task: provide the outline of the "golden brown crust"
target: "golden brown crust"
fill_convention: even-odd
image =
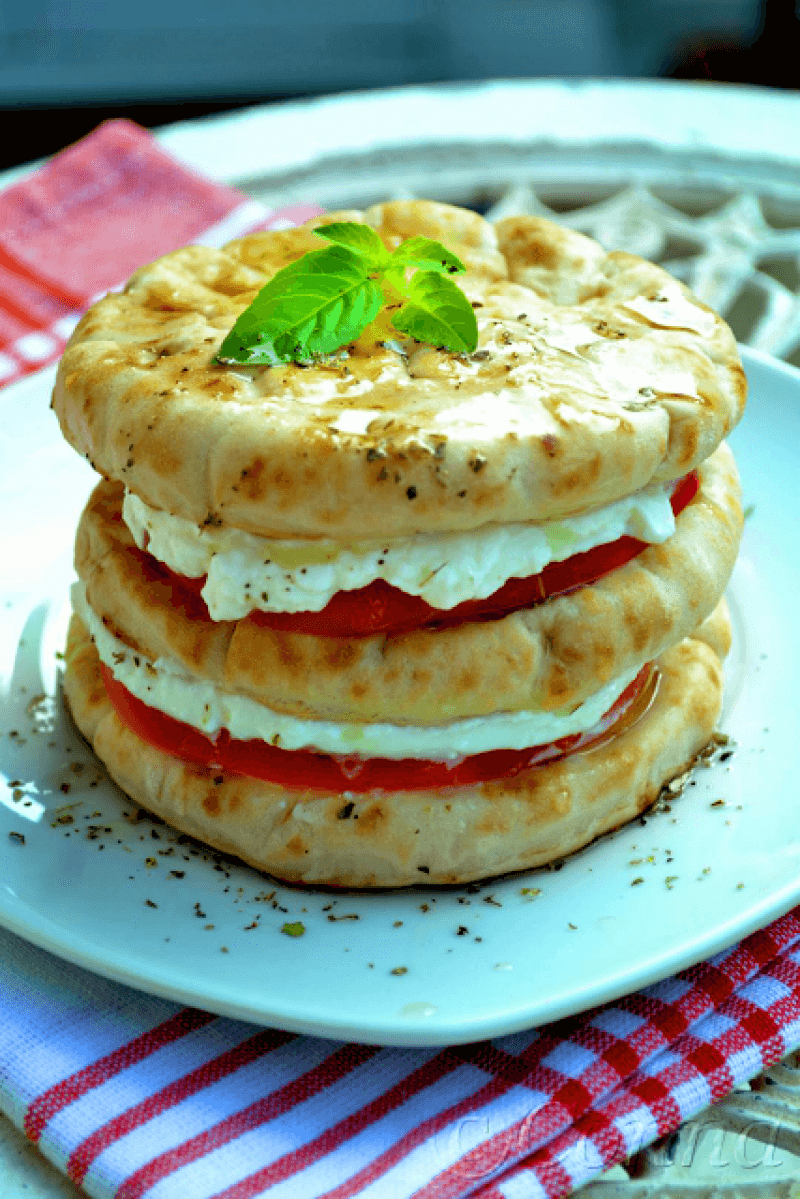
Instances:
[[[79,525],[75,563],[94,611],[147,659],[172,658],[190,672],[291,715],[343,721],[434,723],[505,710],[559,707],[580,702],[608,681],[645,662],[686,635],[711,612],[725,588],[736,557],[742,525],[737,474],[731,453],[724,444],[699,470],[701,486],[697,496],[678,518],[676,532],[664,545],[648,547],[639,557],[591,586],[500,620],[396,636],[348,640],[276,632],[246,620],[225,623],[190,617],[173,602],[171,587],[148,576],[131,550],[133,538],[119,518],[120,486],[101,482],[91,498]]]
[[[282,879],[354,887],[402,886],[417,883],[457,883],[544,864],[584,846],[601,833],[630,820],[654,801],[662,785],[685,769],[710,738],[722,701],[722,668],[718,656],[699,632],[666,652],[659,661],[660,680],[654,700],[644,715],[615,738],[585,753],[490,784],[431,792],[333,796],[293,792],[248,778],[229,776],[216,783],[210,771],[192,767],[145,744],[121,723],[107,699],[98,670],[99,659],[83,625],[74,617],[69,634],[64,690],[76,722],[114,778],[133,799],[179,829]]]
[[[474,213],[426,201],[402,201],[318,219],[317,224],[340,217],[368,220],[390,246],[418,232],[439,238],[463,258],[468,269],[460,284],[475,304],[481,330],[479,353],[468,358],[408,342],[406,357],[384,343],[398,338],[385,312],[354,346],[346,360],[335,365],[238,368],[215,366],[212,360],[223,337],[260,286],[281,267],[322,242],[309,227],[247,237],[219,251],[197,246],[179,250],[136,272],[123,294],[109,296],[91,309],[76,329],[59,368],[53,402],[67,440],[106,476],[123,481],[151,505],[198,522],[208,518],[265,535],[359,537],[367,519],[376,535],[473,528],[489,523],[546,519],[600,505],[654,481],[678,477],[711,453],[741,415],[746,384],[728,325],[658,267],[626,254],[607,253],[583,236],[537,218],[519,217],[493,227]],[[352,409],[376,414],[364,433],[342,432],[336,421]]]

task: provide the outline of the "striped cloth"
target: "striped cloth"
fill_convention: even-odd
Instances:
[[[800,1044],[800,913],[798,909],[714,959],[613,1004],[547,1027],[477,1044],[440,1049],[397,1049],[329,1041],[253,1026],[148,996],[97,977],[0,931],[0,1106],[61,1170],[97,1199],[382,1199],[479,1197],[483,1199],[556,1199],[654,1140]],[[34,176],[0,194],[0,382],[9,382],[57,357],[82,308],[97,294],[124,279],[138,264],[189,240],[217,244],[255,227],[284,227],[317,211],[307,206],[275,213],[192,174],[167,157],[146,133],[127,122],[112,122],[59,156]]]
[[[189,242],[217,246],[254,229],[289,227],[320,211],[317,205],[299,205],[274,212],[230,188],[214,184],[192,173],[162,151],[147,132],[126,119],[107,122],[53,159],[37,173],[0,193],[0,385],[5,385],[56,360],[85,308],[103,293],[120,285],[138,266]]]
[[[257,1027],[140,994],[60,961],[0,932],[0,1105],[53,1162],[96,1199],[405,1199],[412,1196],[428,1199],[556,1199],[658,1138],[800,1044],[800,910],[713,959],[619,1001],[570,1020],[488,1042],[440,1049],[403,1049],[340,1043]]]

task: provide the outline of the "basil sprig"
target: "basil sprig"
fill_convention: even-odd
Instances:
[[[354,222],[339,222],[319,227],[315,232],[333,244],[309,253],[277,272],[240,316],[221,346],[216,361],[222,364],[279,364],[310,361],[334,352],[358,338],[389,300],[401,302],[390,320],[395,329],[423,342],[459,353],[471,353],[477,346],[477,323],[471,304],[449,276],[466,270],[462,262],[439,242],[425,237],[412,237],[390,253],[372,227]]]

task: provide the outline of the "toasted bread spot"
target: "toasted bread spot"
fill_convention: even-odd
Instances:
[[[363,812],[359,814],[359,821],[357,826],[359,833],[364,834],[374,833],[386,822],[387,816],[381,805],[376,803],[371,806]]]
[[[699,441],[699,435],[697,427],[693,424],[686,423],[682,431],[682,444],[680,453],[678,459],[679,465],[686,465],[694,459],[697,453]]]
[[[553,269],[558,259],[558,246],[536,239],[531,239],[526,242],[517,241],[515,245],[515,254],[516,264],[522,266],[531,265]]]
[[[210,816],[217,817],[221,815],[222,807],[218,791],[211,791],[202,799],[202,806],[205,812]]]
[[[469,692],[475,685],[479,673],[473,668],[466,668],[457,675],[454,685],[457,691]]]
[[[263,498],[266,492],[266,482],[264,478],[265,466],[264,459],[257,458],[247,467],[242,469],[240,489],[248,498],[255,501]]]
[[[357,656],[358,650],[352,641],[341,638],[331,638],[325,642],[320,655],[326,665],[338,670],[344,669],[352,663]]]
[[[625,611],[623,615],[623,619],[630,636],[631,645],[636,652],[640,653],[648,643],[651,635],[651,631],[648,619],[641,612],[633,611]]]
[[[293,856],[301,856],[305,854],[308,848],[305,841],[299,834],[295,834],[286,842],[286,851]]]
[[[557,655],[560,661],[567,665],[573,666],[582,661],[586,658],[586,654],[579,644],[567,643],[560,643],[557,651]]]
[[[183,461],[174,444],[167,441],[156,432],[153,436],[153,440],[147,443],[147,451],[152,460],[154,469],[166,476],[182,471]]]
[[[297,481],[289,470],[279,468],[272,474],[272,486],[275,491],[286,493],[295,489],[297,485]],[[260,492],[261,496],[266,492]]]
[[[552,672],[548,679],[548,684],[546,699],[548,705],[556,706],[558,701],[562,700],[569,695],[571,688],[567,672],[561,664],[553,664]]]
[[[275,645],[279,662],[283,666],[294,669],[303,668],[305,664],[304,657],[298,650],[296,639],[290,634],[279,634],[275,639]]]
[[[583,489],[587,480],[587,471],[583,468],[579,468],[571,471],[560,478],[553,488],[553,495],[563,496],[580,489]]]
[[[502,835],[508,832],[508,820],[502,808],[499,804],[489,808],[484,816],[479,819],[476,824],[476,832],[480,835],[490,836],[495,835]],[[483,794],[487,794],[485,787]]]

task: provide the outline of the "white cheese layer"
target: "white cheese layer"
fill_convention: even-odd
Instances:
[[[497,749],[521,750],[593,728],[637,674],[639,668],[611,682],[574,710],[557,712],[535,711],[499,712],[486,717],[462,719],[441,725],[419,726],[384,723],[346,723],[301,719],[274,711],[248,697],[232,694],[186,673],[180,665],[163,658],[151,663],[111,634],[89,604],[82,584],[74,585],[72,605],[89,630],[101,659],[117,680],[142,702],[213,737],[224,727],[237,740],[259,739],[288,750],[307,749],[334,755],[448,761]]]
[[[153,508],[129,491],[124,498],[123,517],[137,544],[179,574],[190,577],[208,576],[201,592],[213,620],[240,619],[255,609],[272,612],[321,611],[337,592],[357,590],[380,578],[409,595],[420,596],[435,608],[447,610],[467,600],[488,598],[512,577],[523,578],[540,573],[547,565],[628,535],[649,543],[663,543],[676,529],[670,501],[673,484],[655,485],[596,510],[557,521],[495,525],[473,531],[414,535],[383,542],[365,540],[345,545],[330,540],[268,539],[233,528],[205,527]]]

